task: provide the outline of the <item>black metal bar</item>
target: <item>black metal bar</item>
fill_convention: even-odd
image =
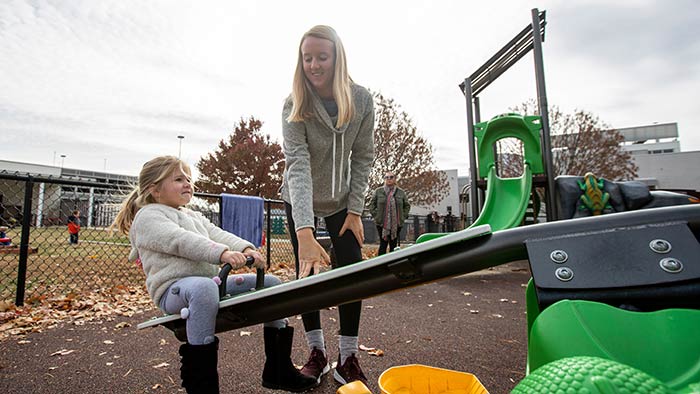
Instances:
[[[542,144],[546,176],[547,180],[547,186],[545,193],[547,207],[546,211],[547,221],[553,221],[558,219],[558,215],[555,200],[555,188],[553,168],[552,149],[551,145],[548,112],[548,107],[545,83],[542,46],[540,34],[533,34],[534,58],[538,100],[539,113],[541,117],[542,135]],[[537,7],[532,10],[532,25],[535,26],[542,22]]]
[[[486,189],[477,188],[476,196],[477,210],[476,212],[472,212],[472,224],[476,219],[480,213],[481,208],[485,200],[485,195],[484,190]],[[472,92],[473,100],[473,104],[474,124],[477,124],[481,122],[480,98]],[[476,142],[474,142],[474,149],[477,150]],[[477,171],[477,182],[479,182],[478,175]]]
[[[511,67],[533,48],[532,43],[532,38],[534,30],[532,24],[529,24],[503,47],[497,52],[469,77],[472,84],[471,88],[473,97],[475,97],[501,75]],[[538,27],[539,37],[544,41],[546,21],[546,14],[544,10],[539,15]],[[460,84],[460,90],[464,93],[464,85]]]
[[[265,200],[265,203],[267,210],[266,237],[266,265],[269,270],[271,263],[271,246],[272,240],[271,235],[271,200]]]
[[[652,227],[671,222],[685,222],[696,235],[700,228],[700,205],[686,205],[682,206],[658,208],[544,223],[504,230],[463,242],[449,245],[434,251],[422,253],[404,261],[413,265],[418,276],[407,282],[396,276],[388,266],[382,265],[365,270],[357,269],[342,276],[333,275],[333,270],[304,280],[303,284],[293,281],[267,289],[263,292],[240,296],[240,302],[226,307],[225,312],[240,318],[238,322],[231,322],[229,329],[240,328],[332,306],[369,298],[407,287],[411,287],[528,258],[525,242],[532,239],[606,231],[622,228]],[[325,279],[330,275],[330,280]]]
[[[30,233],[33,192],[34,181],[30,175],[25,183],[25,191],[23,212],[21,238],[20,242],[19,261],[17,279],[17,285],[15,305],[22,306],[24,301],[26,280],[27,267]]]
[[[480,212],[480,209],[477,190],[478,190],[478,184],[477,186],[478,177],[476,151],[477,150],[474,133],[474,116],[472,104],[471,80],[466,78],[463,85],[464,87],[464,93],[466,101],[467,123],[470,170],[470,181],[471,185],[470,194],[470,204],[472,208],[472,222],[477,218]]]

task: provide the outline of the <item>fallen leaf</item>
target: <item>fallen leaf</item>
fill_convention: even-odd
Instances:
[[[381,357],[385,354],[384,353],[381,349],[376,349],[368,351],[368,354],[374,356]]]
[[[50,355],[50,356],[59,355],[64,356],[70,354],[74,352],[74,350],[71,350],[63,349],[58,351],[57,351],[51,354]]]
[[[170,364],[166,362],[163,362],[157,365],[153,366],[153,368],[157,368],[155,369],[166,367],[170,365]]]
[[[167,344],[167,341],[164,339],[160,339],[159,344],[161,346],[163,346]]]

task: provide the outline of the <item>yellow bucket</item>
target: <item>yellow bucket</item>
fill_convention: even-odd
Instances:
[[[489,394],[478,378],[472,374],[415,364],[412,365],[398,366],[390,368],[383,372],[379,379],[379,387],[382,394]]]

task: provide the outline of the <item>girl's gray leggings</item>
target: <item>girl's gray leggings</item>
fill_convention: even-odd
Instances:
[[[179,314],[186,318],[187,342],[192,345],[202,345],[214,342],[216,316],[218,312],[219,302],[219,291],[216,283],[212,278],[192,276],[181,279],[172,284],[160,300],[160,308],[167,314]],[[227,280],[227,293],[232,295],[247,292],[255,288],[256,274],[235,274],[229,276]],[[264,287],[271,287],[281,283],[280,279],[273,275],[265,275]],[[286,318],[265,323],[264,327],[284,328],[287,324]]]

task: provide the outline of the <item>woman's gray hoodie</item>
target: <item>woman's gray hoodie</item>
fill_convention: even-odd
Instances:
[[[347,208],[348,212],[361,214],[364,207],[364,196],[368,183],[368,178],[374,155],[374,116],[373,99],[367,89],[353,83],[352,88],[352,96],[355,107],[355,112],[350,122],[340,128],[335,127],[337,116],[330,117],[318,96],[314,93],[312,97],[315,117],[302,122],[290,122],[286,120],[292,110],[292,101],[291,96],[286,100],[282,114],[283,130],[283,150],[286,160],[282,193],[283,200],[291,204],[296,230],[314,226],[314,216],[326,217]]]

